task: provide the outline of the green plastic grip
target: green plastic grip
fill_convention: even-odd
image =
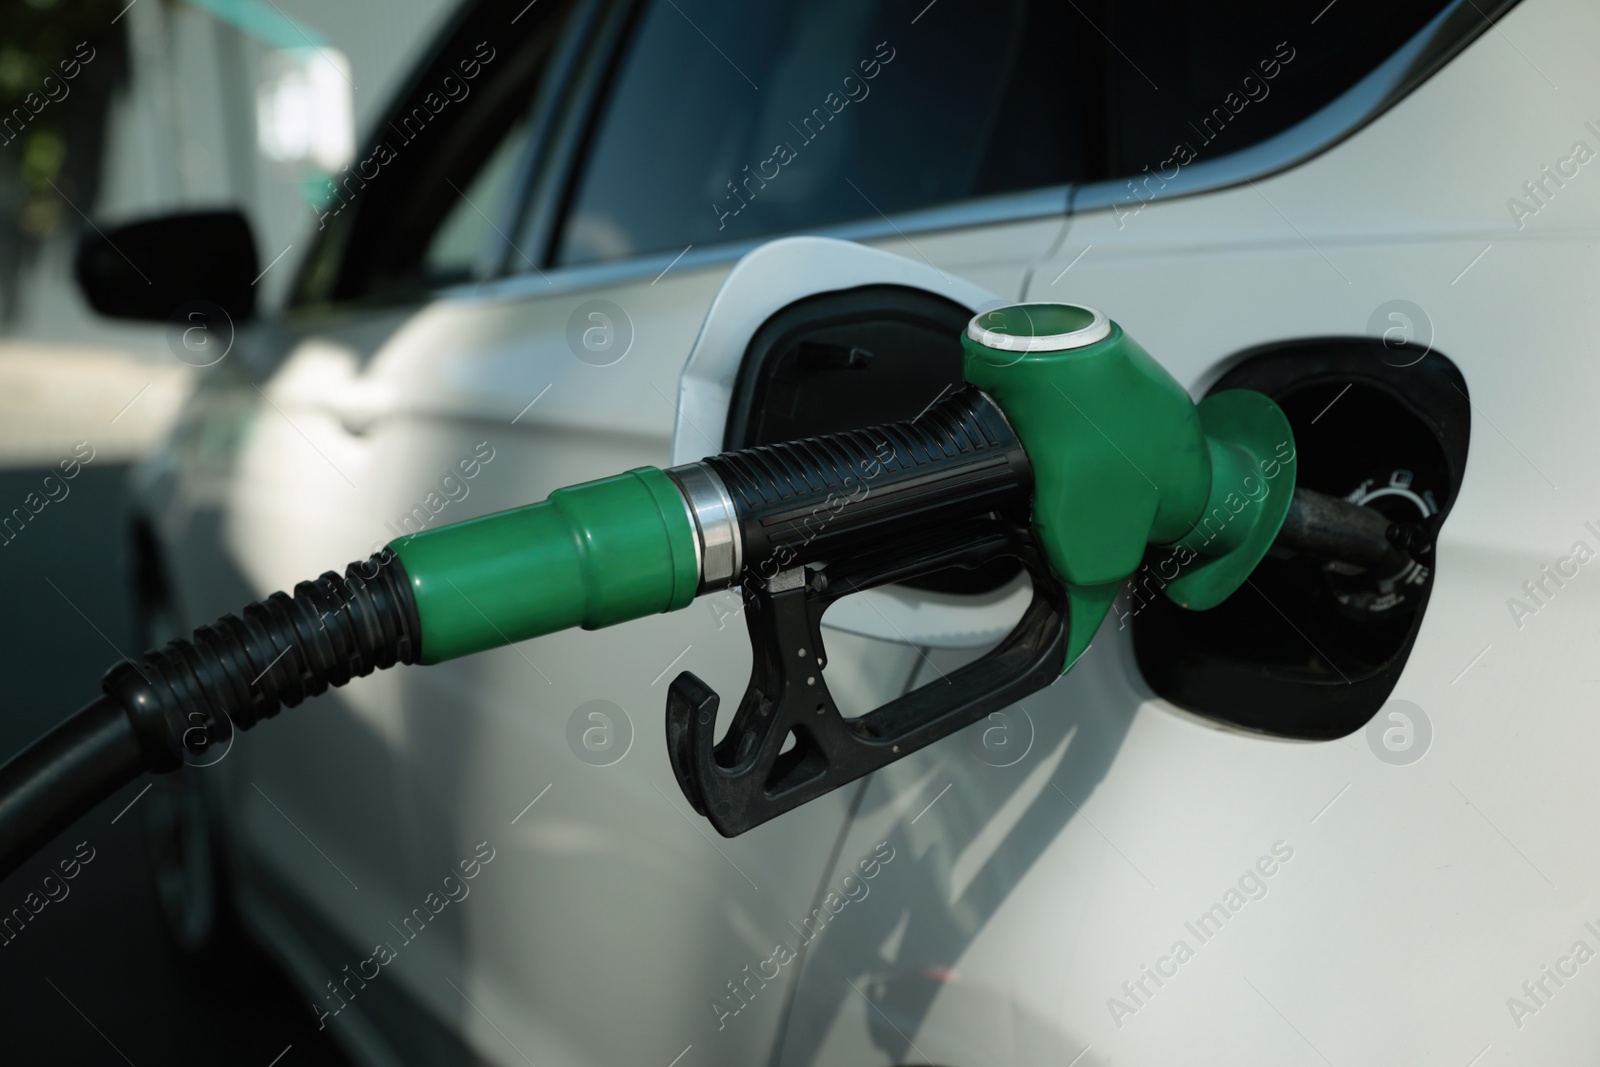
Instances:
[[[421,663],[432,664],[576,626],[594,629],[687,606],[696,594],[699,576],[695,537],[681,492],[659,468],[643,467],[612,477],[555,490],[545,501],[401,538],[389,543],[409,576],[421,624]]]
[[[1117,324],[1080,305],[1018,303],[979,315],[963,337],[965,378],[996,400],[1016,430],[1035,472],[1034,530],[1055,573],[1069,590],[1068,669],[1088,646],[1123,582],[1141,568],[1149,545],[1170,546],[1159,557],[1159,582],[1170,599],[1189,609],[1213,607],[1241,587],[1274,540],[1290,504],[1296,476],[1292,430],[1280,408],[1264,394],[1242,390],[1222,391],[1195,405],[1181,385]]]

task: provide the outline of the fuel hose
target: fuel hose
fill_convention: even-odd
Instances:
[[[595,629],[686,607],[697,595],[740,585],[747,598],[819,594],[831,566],[868,558],[884,581],[904,580],[892,561],[900,546],[921,545],[924,559],[947,565],[961,549],[936,542],[1004,520],[1038,542],[1036,580],[1059,581],[1072,605],[1070,642],[1055,646],[1055,676],[1069,667],[1104,615],[1116,586],[1137,568],[1146,546],[1177,541],[1287,425],[1274,403],[1257,393],[1194,406],[1176,382],[1102,314],[1072,305],[1019,305],[978,316],[965,337],[968,382],[911,420],[728,453],[667,470],[648,467],[553,491],[545,501],[397,539],[371,557],[253,603],[106,673],[100,695],[0,768],[0,879],[101,801],[144,772],[162,773],[309,698],[395,664],[433,664],[572,627]],[[1200,556],[1180,604],[1207,607],[1241,584],[1271,544],[1362,564],[1389,559],[1403,547],[1395,529],[1363,507],[1295,488],[1291,499],[1256,504]],[[1104,444],[1120,426],[1137,432],[1113,452]],[[709,793],[681,782],[698,808]],[[929,732],[892,758],[943,735]],[[916,723],[894,725],[912,738]]]
[[[736,585],[747,569],[756,581],[815,557],[893,540],[927,521],[953,521],[1027,501],[1029,470],[1020,445],[992,400],[966,387],[911,421],[727,454],[666,471],[648,467],[552,492],[545,501],[395,540],[370,558],[267,597],[106,673],[101,695],[0,768],[0,878],[95,805],[144,772],[174,772],[185,759],[333,687],[397,664],[431,664],[572,627],[595,629],[687,606],[697,594]]]

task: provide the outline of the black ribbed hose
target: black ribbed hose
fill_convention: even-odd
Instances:
[[[420,625],[408,580],[398,559],[387,549],[365,561],[351,564],[342,577],[333,571],[295,587],[293,597],[280,591],[143,656],[139,665],[121,661],[102,680],[104,695],[70,717],[0,768],[0,881],[45,843],[143,771],[168,772],[231,738],[233,728],[248,729],[260,720],[377,669],[420,660]]]
[[[897,543],[912,535],[992,512],[1027,514],[1033,481],[1032,465],[998,404],[976,388],[965,386],[932,405],[914,419],[721,454],[705,460],[725,484],[737,511],[746,567],[760,572],[763,562],[785,568],[814,561],[845,559],[858,552]]]

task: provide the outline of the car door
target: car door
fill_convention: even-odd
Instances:
[[[543,498],[552,488],[670,459],[683,366],[720,282],[742,251],[785,229],[826,230],[899,246],[1011,296],[1058,235],[1076,155],[1017,153],[1013,120],[1062,121],[1063,104],[1033,64],[1005,63],[967,88],[942,76],[978,32],[1017,54],[1031,7],[919,29],[913,5],[743,7],[664,3],[552,5],[520,13],[474,5],[435,50],[356,166],[316,210],[321,240],[303,268],[280,359],[260,384],[221,520],[227,555],[253,596],[420,529]],[[672,674],[689,667],[727,693],[748,676],[748,643],[720,612],[702,607],[604,632],[564,634],[429,669],[401,669],[323,697],[257,736],[228,762],[234,821],[244,842],[245,903],[315,995],[314,1008],[355,1047],[406,1061],[670,1061],[694,1046],[715,1061],[746,1062],[769,1054],[793,976],[767,985],[747,972],[769,931],[804,913],[846,821],[848,796],[831,797],[735,841],[716,841],[676,790],[657,725]],[[865,637],[846,690],[865,707],[903,688],[915,651]],[[737,987],[749,1001],[735,1022],[713,1007]],[[923,39],[902,51],[884,27]],[[706,426],[706,453],[721,448],[721,428]],[[783,138],[795,155],[779,164],[771,139]],[[923,111],[931,91],[947,110]]]
[[[235,757],[235,803],[258,926],[299,946],[290,956],[327,1027],[365,1053],[410,1062],[520,1062],[520,1054],[597,1063],[680,1053],[671,1013],[655,1029],[607,1027],[610,997],[650,1004],[672,996],[686,969],[708,983],[713,965],[734,975],[725,893],[758,910],[822,860],[842,818],[836,809],[791,824],[765,855],[707,839],[677,798],[652,719],[661,712],[663,673],[688,654],[710,675],[737,669],[741,644],[715,641],[708,620],[693,616],[529,646],[387,677],[326,697]],[[408,533],[543,498],[551,489],[665,459],[678,368],[724,268],[683,269],[660,279],[672,256],[603,276],[555,273],[518,231],[522,191],[536,189],[576,134],[565,103],[582,100],[628,22],[625,6],[593,4],[534,10],[511,28],[516,11],[483,4],[441,45],[356,171],[371,177],[342,186],[318,214],[328,232],[305,266],[285,358],[260,391],[260,404],[227,507],[223,537],[253,589],[266,590]],[[537,89],[522,70],[531,51],[553,82]],[[744,1040],[764,1051],[766,1035],[751,1026]],[[452,91],[467,98],[450,128]],[[477,120],[487,141],[466,135]]]
[[[1169,625],[1147,577],[1130,585],[1071,675],[1009,713],[884,769],[867,788],[828,885],[876,876],[809,953],[779,1063],[1435,1062],[1581,1058],[1594,1047],[1572,980],[1585,953],[1587,862],[1561,847],[1572,823],[1596,810],[1587,779],[1570,772],[1590,728],[1567,699],[1579,674],[1559,657],[1592,624],[1574,575],[1594,542],[1579,504],[1590,453],[1578,443],[1583,375],[1557,353],[1581,351],[1590,316],[1568,285],[1594,282],[1584,248],[1599,202],[1577,183],[1596,135],[1564,100],[1592,75],[1579,43],[1595,40],[1594,14],[1571,3],[1528,1],[1512,8],[1446,4],[1324,10],[1218,13],[1202,4],[1091,10],[1111,42],[1119,165],[1077,191],[1065,239],[1029,279],[1027,299],[1077,301],[1106,311],[1195,393],[1237,385],[1278,393],[1290,413],[1303,472],[1319,489],[1370,501],[1412,499],[1446,512],[1427,606],[1377,656],[1330,614],[1265,584],[1185,626]]]

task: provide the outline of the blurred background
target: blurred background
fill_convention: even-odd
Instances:
[[[264,265],[313,231],[326,176],[349,161],[354,141],[452,7],[448,0],[387,0],[383,5],[269,0],[0,0],[0,197],[0,496],[22,501],[78,442],[92,439],[94,459],[71,484],[72,510],[40,515],[31,534],[4,545],[0,577],[7,609],[0,621],[9,655],[0,659],[0,752],[13,753],[84,699],[84,684],[135,644],[125,532],[127,468],[167,434],[198,370],[172,354],[166,327],[106,320],[88,308],[72,278],[73,251],[89,219],[110,223],[185,207],[237,206],[252,219]],[[293,994],[270,960],[250,954],[196,982],[162,935],[135,811],[122,814],[144,783],[115,796],[70,834],[94,852],[60,907],[47,909],[0,952],[0,993],[10,1062],[116,1062],[343,1063],[302,998]],[[19,902],[59,858],[52,847],[0,886],[6,910]],[[293,272],[281,270],[262,277],[263,302],[278,301]]]
[[[114,434],[99,433],[119,460],[138,453],[165,432],[189,384],[183,364],[171,357],[163,327],[133,327],[95,317],[71,280],[72,251],[87,218],[111,222],[183,208],[238,206],[252,220],[264,265],[313,229],[329,175],[349,163],[357,130],[368,126],[452,6],[447,0],[396,0],[382,4],[319,5],[293,0],[5,0],[0,3],[0,106],[10,118],[0,132],[0,363],[5,367],[0,382],[0,446],[8,467],[58,453],[83,424],[100,428],[116,418]],[[264,275],[262,302],[280,301],[292,272]],[[120,409],[146,384],[150,389],[125,411]]]

